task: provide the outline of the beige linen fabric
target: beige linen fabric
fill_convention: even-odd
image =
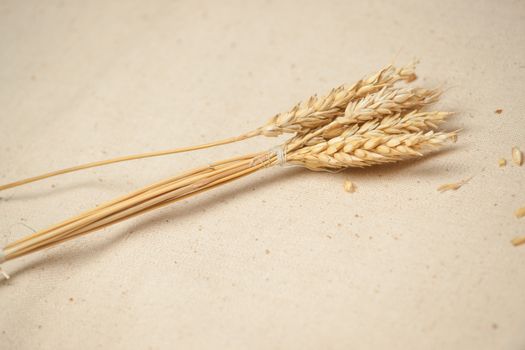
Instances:
[[[317,173],[294,167],[269,169],[219,189],[3,266],[13,277],[0,283],[0,349],[525,349],[525,247],[512,247],[510,239],[525,234],[525,221],[514,218],[513,210],[525,205],[525,167],[497,167],[499,157],[509,158],[513,144],[525,149],[525,3],[521,1],[85,1],[10,1],[0,2],[0,179],[2,183],[68,166],[121,155],[194,144],[242,133],[316,92],[323,93],[343,82],[350,83],[394,60],[400,65],[420,57],[419,84],[426,86],[445,85],[446,92],[438,108],[460,112],[448,128],[463,128],[458,144],[422,161],[335,174]],[[191,167],[240,153],[267,149],[277,144],[277,139],[259,139],[206,151],[133,162],[71,174],[0,193],[0,241],[4,244],[114,197]],[[473,176],[472,180],[456,192],[437,193],[437,186]],[[347,194],[342,186],[348,176],[358,187],[357,193]]]

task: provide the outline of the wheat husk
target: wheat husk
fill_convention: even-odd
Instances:
[[[467,178],[469,179],[462,180],[458,182],[454,183],[449,183],[441,185],[437,188],[437,191],[442,192],[450,191],[451,190],[455,191],[457,190],[470,181],[471,178]]]

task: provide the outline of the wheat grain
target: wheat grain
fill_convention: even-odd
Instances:
[[[346,179],[344,183],[344,188],[346,192],[353,193],[356,191],[356,187],[354,183],[351,180],[347,179]]]
[[[518,246],[524,244],[525,244],[525,236],[520,236],[522,237],[516,237],[511,240],[511,242],[514,246]]]
[[[515,216],[518,218],[524,217],[525,215],[525,207],[520,207],[522,208],[518,208],[515,212]]]
[[[516,147],[513,147],[512,150],[512,159],[515,165],[521,166],[523,163],[523,155],[521,151]]]

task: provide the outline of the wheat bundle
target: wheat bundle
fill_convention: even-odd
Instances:
[[[395,162],[420,157],[450,141],[456,141],[456,132],[443,132],[436,130],[452,113],[439,111],[424,111],[425,107],[437,101],[440,95],[440,89],[427,89],[396,86],[398,82],[411,83],[416,77],[413,64],[400,68],[389,66],[351,86],[340,86],[323,97],[314,96],[295,106],[290,111],[275,115],[266,124],[243,135],[203,145],[122,157],[69,168],[1,186],[0,190],[74,171],[123,161],[195,150],[243,140],[255,136],[276,136],[284,134],[293,134],[290,138],[280,145],[270,150],[235,157],[197,168],[138,190],[62,222],[6,245],[0,252],[0,261],[7,261],[63,242],[70,239],[86,234],[146,212],[187,198],[266,168],[286,164],[301,166],[316,171],[338,171],[353,167],[362,167]]]

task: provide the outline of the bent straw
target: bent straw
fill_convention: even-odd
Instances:
[[[209,143],[199,145],[146,153],[124,156],[101,161],[96,161],[55,171],[17,181],[3,185],[0,185],[0,191],[30,183],[46,179],[52,177],[77,171],[126,161],[162,156],[204,149],[236,142],[244,140],[252,137],[257,136],[256,130],[248,133],[234,137],[229,138]]]

